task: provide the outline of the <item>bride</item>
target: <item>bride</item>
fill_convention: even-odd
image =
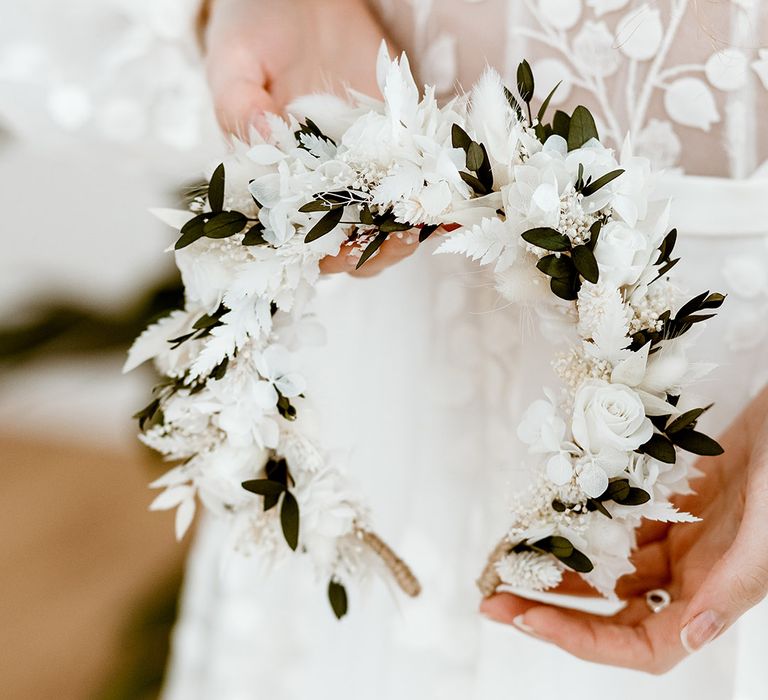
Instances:
[[[768,125],[768,2],[745,0],[643,2],[631,0],[384,0],[367,5],[361,0],[214,0],[201,8],[201,31],[211,92],[223,129],[242,133],[269,111],[281,111],[295,96],[348,84],[363,92],[375,92],[375,56],[381,37],[409,53],[422,81],[435,85],[447,98],[460,84],[470,85],[488,62],[508,77],[523,56],[531,61],[542,95],[561,80],[553,104],[589,104],[605,141],[616,145],[630,130],[637,151],[666,171],[662,194],[674,197],[673,219],[682,233],[680,280],[693,291],[708,283],[729,294],[725,313],[711,323],[699,342],[721,365],[700,393],[716,401],[704,428],[721,436],[726,455],[698,462],[703,475],[683,507],[705,518],[701,524],[642,528],[635,572],[619,584],[628,606],[612,617],[554,606],[501,593],[480,606],[472,580],[505,523],[504,494],[525,486],[522,452],[510,428],[548,375],[550,356],[526,309],[502,308],[489,280],[461,263],[392,238],[363,271],[371,279],[355,280],[354,259],[327,259],[318,297],[330,342],[315,358],[310,379],[319,404],[329,407],[324,426],[328,445],[354,445],[346,457],[351,471],[366,487],[379,529],[413,565],[425,591],[419,600],[403,600],[379,583],[356,595],[354,614],[337,623],[313,585],[288,565],[266,579],[251,560],[222,557],[225,532],[213,519],[203,522],[192,554],[164,697],[170,700],[265,698],[550,698],[561,692],[576,700],[614,694],[624,698],[692,696],[706,700],[765,698],[768,676],[763,659],[768,611],[760,602],[768,589],[768,368],[763,348],[768,337]],[[657,614],[648,610],[644,593],[660,586],[671,592],[672,605]]]

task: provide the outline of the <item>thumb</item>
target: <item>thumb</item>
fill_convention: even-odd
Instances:
[[[768,542],[764,516],[753,517],[759,506],[755,501],[761,501],[763,511],[768,498],[768,492],[763,492],[762,498],[753,492],[747,497],[753,499],[753,503],[748,503],[734,543],[730,549],[713,568],[693,597],[682,617],[683,625],[680,631],[680,640],[689,653],[697,650],[714,639],[737,620],[743,614],[762,600],[768,591]]]

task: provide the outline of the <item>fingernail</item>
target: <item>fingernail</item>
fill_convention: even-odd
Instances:
[[[712,641],[724,628],[725,624],[719,615],[713,611],[707,610],[697,615],[684,626],[680,633],[680,638],[683,646],[690,654],[702,648],[706,644]]]
[[[512,622],[514,626],[523,632],[530,635],[536,636],[536,634],[532,627],[526,624],[524,618],[524,614],[520,614],[514,618]]]

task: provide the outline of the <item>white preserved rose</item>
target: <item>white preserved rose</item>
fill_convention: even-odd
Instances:
[[[573,436],[580,447],[586,452],[597,455],[614,452],[625,453],[633,451],[650,439],[653,433],[652,423],[646,416],[643,404],[636,392],[623,384],[611,384],[602,380],[588,380],[582,384],[575,396],[572,423]]]

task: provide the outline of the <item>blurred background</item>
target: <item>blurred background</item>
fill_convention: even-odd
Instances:
[[[131,415],[144,405],[153,377],[149,368],[124,377],[120,372],[126,348],[147,321],[180,297],[171,257],[163,254],[174,234],[148,212],[150,206],[178,206],[186,188],[221,147],[191,31],[195,0],[0,0],[0,231],[3,241],[0,257],[0,464],[4,481],[0,501],[0,696],[12,700],[156,698],[175,609],[185,548],[174,541],[171,516],[146,511],[152,496],[146,485],[160,465],[139,445]]]

